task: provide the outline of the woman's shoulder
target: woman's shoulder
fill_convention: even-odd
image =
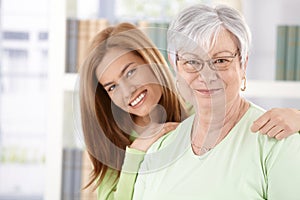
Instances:
[[[246,112],[241,119],[238,124],[238,126],[246,126],[246,124],[250,127],[255,120],[263,114],[265,113],[265,110],[259,106],[251,102],[249,102],[249,108]]]
[[[259,116],[266,112],[267,111],[258,105],[251,102],[249,102],[250,106],[248,112],[250,113],[248,114]]]
[[[162,148],[162,147],[166,145],[164,144],[173,138],[173,134],[176,129],[174,130],[173,130],[162,136],[155,142],[151,145],[151,147],[147,150],[147,154],[155,152]]]

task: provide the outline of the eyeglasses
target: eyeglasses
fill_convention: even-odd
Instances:
[[[216,57],[205,61],[200,59],[194,58],[189,58],[179,57],[177,53],[176,55],[176,59],[180,68],[181,66],[184,70],[185,71],[189,73],[193,73],[201,71],[205,65],[205,63],[208,63],[209,68],[215,71],[223,71],[227,70],[234,59],[239,53],[239,51],[237,50],[233,53],[227,52],[233,55]]]

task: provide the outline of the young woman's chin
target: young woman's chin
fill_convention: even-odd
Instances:
[[[143,118],[148,117],[150,112],[149,108],[141,108],[138,110],[133,110],[135,111],[130,110],[129,112],[137,118]]]

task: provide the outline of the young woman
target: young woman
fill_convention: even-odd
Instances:
[[[176,127],[179,122],[186,118],[187,115],[182,103],[175,90],[172,76],[162,55],[145,35],[133,25],[127,23],[123,23],[114,27],[110,27],[99,33],[94,39],[90,47],[88,56],[80,70],[80,102],[82,121],[82,125],[86,147],[93,165],[93,172],[91,180],[88,186],[95,182],[98,189],[98,198],[103,199],[114,198],[118,199],[118,192],[114,191],[119,178],[122,165],[123,167],[122,172],[137,171],[139,163],[143,158],[143,154],[151,144],[163,134],[168,132]],[[129,176],[133,182],[122,186],[134,185],[135,175],[133,177]],[[131,195],[130,191],[126,189],[129,197]]]
[[[88,55],[80,70],[80,101],[82,125],[86,147],[93,166],[93,173],[88,186],[96,183],[98,199],[131,199],[137,171],[146,151],[158,138],[174,129],[181,121],[187,117],[188,113],[181,99],[177,95],[173,81],[173,76],[170,72],[167,64],[161,54],[145,34],[133,25],[126,23],[122,23],[115,26],[107,28],[96,35],[89,49]]]

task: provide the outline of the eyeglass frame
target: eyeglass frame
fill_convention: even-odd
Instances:
[[[214,71],[225,71],[229,68],[227,68],[223,70],[219,70],[214,67],[215,66],[213,62],[214,60],[222,58],[227,59],[225,58],[229,58],[233,59],[228,63],[228,66],[232,63],[235,57],[240,54],[239,49],[238,49],[233,53],[229,52],[233,55],[231,56],[222,56],[206,60],[194,59],[192,60],[200,61],[202,61],[198,63],[201,63],[201,66],[198,70],[195,66],[193,71],[188,71],[184,68],[186,67],[182,67],[185,72],[189,73],[193,73],[200,72],[204,67],[206,63],[207,63],[210,69]],[[185,59],[180,60],[177,52],[176,54],[176,62],[182,61],[183,60],[187,61],[189,60]]]

